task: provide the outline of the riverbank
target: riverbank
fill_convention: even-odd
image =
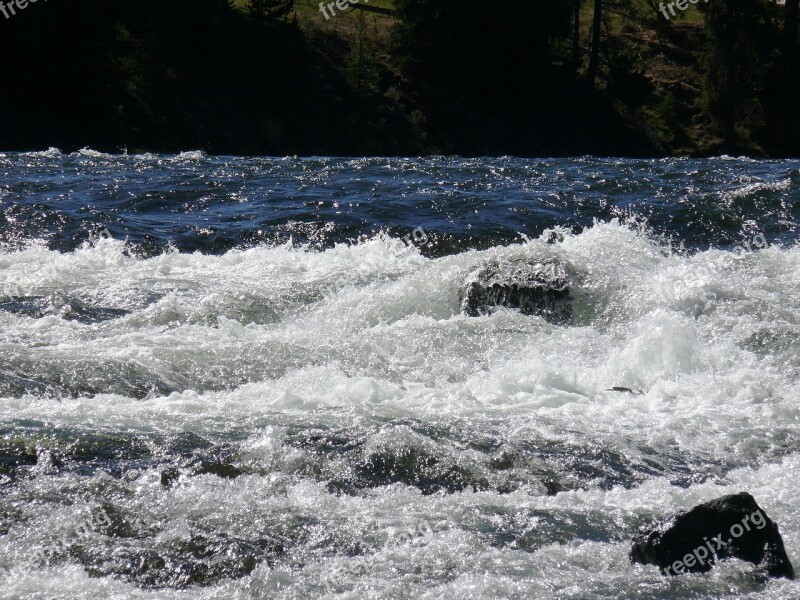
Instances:
[[[255,22],[244,5],[207,0],[192,5],[120,2],[111,7],[89,0],[78,0],[80,7],[51,1],[4,24],[0,44],[2,55],[24,57],[6,65],[0,98],[6,114],[0,126],[0,149],[37,150],[55,146],[67,151],[90,147],[110,152],[177,152],[191,147],[223,155],[427,155],[431,154],[543,156],[606,155],[641,157],[739,155],[787,157],[800,156],[800,119],[793,107],[796,65],[772,69],[758,89],[758,97],[710,110],[707,100],[707,32],[693,10],[692,18],[668,23],[649,7],[634,7],[623,16],[611,15],[595,86],[586,81],[590,5],[583,6],[579,42],[580,62],[571,65],[567,14],[557,22],[536,24],[536,36],[554,38],[545,45],[530,45],[523,60],[512,59],[516,42],[499,45],[490,40],[522,39],[535,12],[513,25],[513,15],[469,13],[462,23],[450,23],[450,15],[426,17],[425,28],[404,13],[384,14],[350,9],[327,21],[315,4],[297,3],[294,15],[285,22]],[[414,43],[428,44],[442,37],[451,53],[415,54]],[[718,123],[729,107],[733,118],[727,129]],[[383,0],[373,7],[389,12],[395,3]],[[489,33],[487,45],[475,44],[485,27]],[[459,46],[476,49],[477,58]]]

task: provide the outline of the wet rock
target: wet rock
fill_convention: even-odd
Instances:
[[[0,299],[0,310],[17,315],[40,319],[49,315],[59,315],[66,320],[73,320],[85,324],[94,324],[122,317],[131,313],[127,310],[114,308],[94,306],[77,298],[70,298],[57,295],[49,296],[17,296]]]
[[[439,492],[454,493],[470,489],[474,491],[484,491],[490,488],[488,481],[478,473],[451,462],[444,457],[433,456],[421,448],[410,447],[371,453],[356,467],[359,478],[358,484],[368,488],[401,483],[418,488],[425,496]]]
[[[110,575],[144,588],[157,589],[184,589],[211,586],[225,580],[239,579],[248,575],[262,562],[269,564],[285,553],[283,541],[277,538],[244,539],[221,533],[216,534],[205,532],[187,538],[159,540],[151,538],[144,540],[127,540],[124,545],[118,542],[115,548],[85,545],[76,552],[78,560],[83,564],[90,576],[105,577]]]
[[[95,324],[123,317],[132,313],[128,310],[115,308],[92,306],[77,299],[70,299],[61,309],[61,315],[63,319],[77,321],[83,324]]]
[[[14,296],[0,299],[0,310],[2,310],[17,315],[30,317],[35,319],[39,319],[45,316],[48,305],[47,299],[42,296]]]
[[[636,395],[643,395],[644,391],[637,389],[631,389],[633,388],[615,386],[615,387],[610,388],[606,391],[610,391],[622,393],[628,393]]]
[[[233,464],[236,459],[236,453],[234,448],[227,446],[221,446],[208,449],[197,450],[190,456],[179,460],[177,465],[170,466],[162,470],[160,476],[161,486],[171,488],[180,480],[181,476],[193,477],[208,474],[227,479],[235,479],[245,472]]]
[[[567,274],[561,265],[554,261],[544,262],[528,261],[519,259],[502,262],[491,262],[473,271],[467,278],[461,301],[461,311],[468,316],[477,316],[489,314],[498,307],[517,309],[523,314],[540,316],[555,324],[566,324],[572,321],[572,299],[569,288]]]
[[[660,567],[663,574],[675,575],[687,572],[708,572],[716,562],[728,558],[737,558],[757,565],[760,571],[771,577],[783,577],[794,580],[794,571],[785,551],[784,544],[776,525],[758,505],[750,494],[742,493],[726,496],[700,505],[656,527],[641,531],[634,539],[630,554],[632,563],[651,564]]]
[[[4,441],[0,448],[0,484],[14,482],[21,473],[26,471],[31,467],[37,464],[38,458],[35,449],[27,445],[25,439],[17,440]]]
[[[180,469],[174,467],[170,467],[161,471],[160,476],[160,485],[166,488],[170,488],[174,486],[180,479],[181,473]]]

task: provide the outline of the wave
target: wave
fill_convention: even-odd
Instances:
[[[24,156],[33,157],[38,157],[53,158],[62,156],[63,154],[61,150],[55,147],[51,147],[44,151],[32,152],[23,153]]]
[[[198,150],[192,151],[185,151],[180,153],[175,156],[175,160],[204,160],[207,156],[205,152]]]
[[[800,353],[791,341],[800,329],[800,297],[797,292],[799,249],[772,247],[740,256],[714,249],[688,256],[673,253],[655,240],[618,222],[598,223],[577,235],[564,231],[561,243],[548,244],[545,237],[520,245],[502,246],[434,259],[422,256],[417,248],[385,236],[321,251],[290,245],[230,251],[220,256],[169,252],[146,260],[125,254],[124,243],[113,239],[63,255],[40,246],[2,255],[2,323],[7,363],[16,377],[42,381],[29,392],[57,386],[62,372],[75,371],[75,381],[62,384],[73,397],[113,391],[136,396],[151,388],[165,393],[221,390],[271,382],[326,365],[329,384],[341,375],[373,378],[378,389],[414,382],[427,391],[418,398],[390,394],[385,403],[425,411],[448,399],[452,410],[558,407],[589,402],[613,386],[640,387],[653,402],[685,397],[706,406],[727,394],[744,398],[788,398],[800,366]],[[561,328],[511,312],[475,319],[459,314],[459,294],[466,274],[485,261],[514,258],[560,260],[572,277],[576,304],[575,327]],[[328,401],[326,389],[314,387],[294,393],[311,406]],[[442,396],[440,382],[469,380],[477,367],[476,381]],[[22,342],[33,324],[42,342],[32,349]],[[701,401],[694,397],[710,381],[716,381],[717,392]],[[736,388],[741,377],[754,377],[764,389]],[[6,375],[4,390],[14,396],[25,392]],[[130,387],[120,382],[115,368],[130,371]],[[512,383],[525,371],[525,384]],[[486,356],[486,348],[502,348]]]
[[[738,189],[728,192],[729,196],[734,199],[743,199],[765,191],[767,192],[788,191],[792,188],[792,180],[789,178],[778,181],[768,182],[758,181],[745,185]]]
[[[577,232],[563,228],[524,242],[436,257],[386,234],[326,249],[294,243],[231,250],[217,256],[171,250],[146,259],[129,254],[123,241],[110,239],[62,253],[39,245],[0,254],[0,407],[8,427],[0,452],[0,484],[12,509],[1,514],[8,569],[0,573],[7,594],[21,595],[30,589],[97,597],[110,591],[128,597],[224,597],[273,596],[291,589],[298,597],[344,594],[380,598],[425,588],[430,599],[462,594],[570,597],[577,584],[585,597],[638,596],[644,586],[672,586],[644,568],[629,565],[627,540],[646,517],[664,516],[730,491],[749,490],[781,526],[790,555],[798,556],[795,472],[800,454],[799,247],[772,246],[739,255],[719,249],[677,253],[645,227],[611,219]],[[562,327],[505,309],[476,319],[459,314],[459,294],[467,274],[486,261],[557,260],[570,275],[575,303],[574,324]],[[693,583],[708,595],[724,596],[748,571],[734,562]],[[101,508],[108,517],[103,529],[82,537],[71,533]],[[50,567],[31,566],[31,555],[61,540]],[[772,582],[771,597],[795,596],[794,582]],[[613,391],[614,387],[637,388],[641,395]]]
[[[93,158],[111,159],[115,158],[114,155],[97,151],[87,147],[85,147],[75,153],[71,156],[77,156]]]

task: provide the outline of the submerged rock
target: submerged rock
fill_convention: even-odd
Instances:
[[[17,296],[0,298],[0,310],[21,316],[25,316],[36,319],[40,319],[50,315],[60,315],[63,319],[91,325],[127,316],[131,311],[115,308],[94,306],[77,298],[72,298],[55,295],[49,296]]]
[[[628,393],[636,395],[643,395],[644,393],[643,391],[637,388],[632,388],[616,386],[605,390],[610,391],[622,393]]]
[[[788,558],[777,526],[759,506],[750,494],[742,492],[738,494],[725,496],[700,505],[659,526],[642,531],[634,538],[630,556],[632,563],[651,564],[660,567],[663,574],[675,575],[687,572],[708,572],[718,559],[737,558],[757,565],[761,571],[772,577],[795,578],[793,568]]]
[[[572,299],[569,288],[567,272],[555,261],[539,262],[518,259],[500,263],[494,261],[475,270],[468,276],[461,300],[461,311],[470,316],[477,316],[491,314],[492,310],[498,307],[517,309],[523,314],[540,316],[554,324],[566,324],[572,320]]]

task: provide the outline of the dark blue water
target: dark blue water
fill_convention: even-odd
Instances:
[[[236,158],[187,153],[177,156],[107,156],[88,150],[69,156],[54,152],[0,155],[0,598],[298,599],[325,598],[423,599],[800,598],[800,582],[758,579],[749,564],[729,560],[709,574],[670,578],[628,560],[629,545],[639,527],[724,494],[747,490],[780,528],[791,560],[800,565],[800,228],[800,161],[482,158]],[[474,318],[461,310],[461,296],[479,268],[518,261],[561,265],[573,299],[573,318],[555,322],[505,308]]]
[[[152,256],[171,246],[183,251],[213,253],[265,243],[280,244],[290,240],[319,249],[384,233],[401,238],[420,226],[434,242],[424,250],[432,256],[520,241],[520,233],[533,238],[556,225],[575,230],[616,217],[645,221],[655,234],[666,236],[691,248],[728,247],[761,233],[772,243],[790,243],[797,237],[800,214],[800,162],[739,159],[691,159],[628,160],[585,157],[570,159],[470,159],[454,157],[412,158],[253,158],[207,157],[192,153],[177,156],[119,156],[49,155],[41,154],[6,154],[0,160],[0,240],[12,246],[34,239],[45,241],[51,249],[70,251],[106,227],[114,238],[128,240],[132,252]]]

